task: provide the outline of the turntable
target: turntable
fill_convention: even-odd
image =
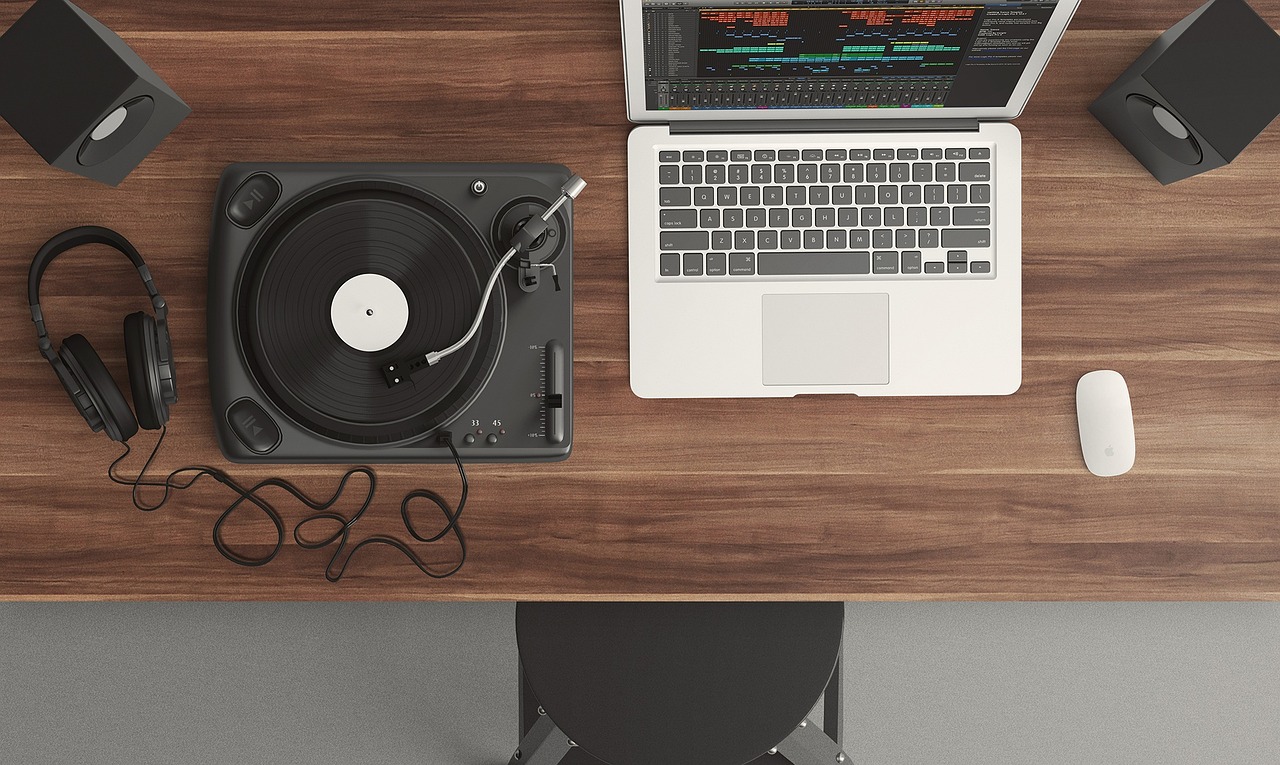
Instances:
[[[228,459],[239,462],[407,462],[452,460],[441,438],[447,432],[465,461],[514,462],[559,460],[568,457],[572,441],[572,200],[555,210],[528,250],[502,268],[487,304],[481,305],[487,281],[517,232],[552,208],[571,173],[563,166],[523,164],[272,164],[233,164],[222,174],[215,202],[209,257],[208,332],[211,397],[219,445]],[[482,319],[469,341],[430,364],[421,359],[462,340],[483,307]]]

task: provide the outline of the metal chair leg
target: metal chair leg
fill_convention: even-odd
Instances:
[[[782,755],[794,765],[838,765],[850,763],[849,759],[838,744],[833,740],[817,725],[806,719],[782,742],[770,752]]]
[[[509,761],[508,765],[558,765],[573,745],[564,733],[543,713],[529,731],[521,740],[519,745]]]
[[[827,735],[838,744],[842,743],[843,699],[842,668],[842,657],[837,659],[833,673],[824,691],[824,702],[823,729]]]

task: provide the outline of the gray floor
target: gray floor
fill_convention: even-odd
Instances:
[[[513,606],[502,604],[0,604],[0,762],[19,764],[326,763],[503,765],[515,742],[516,722]],[[873,765],[905,763],[1160,763],[1280,763],[1280,604],[852,604],[848,611],[846,638],[846,747],[858,764]]]

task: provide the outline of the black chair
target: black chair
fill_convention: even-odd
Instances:
[[[517,606],[516,622],[521,668],[521,741],[509,765],[784,765],[836,765],[848,761],[840,746],[841,695],[840,658],[844,603],[706,603],[522,603]],[[824,696],[822,728],[805,717]]]

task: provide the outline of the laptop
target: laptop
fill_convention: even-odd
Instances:
[[[1016,392],[1021,382],[1021,152],[1019,132],[1009,121],[1020,114],[1078,4],[1078,0],[1004,1],[903,0],[899,2],[788,0],[621,0],[628,117],[637,124],[628,140],[630,356],[630,387],[641,398],[786,397],[802,394],[913,395],[1002,395]]]

